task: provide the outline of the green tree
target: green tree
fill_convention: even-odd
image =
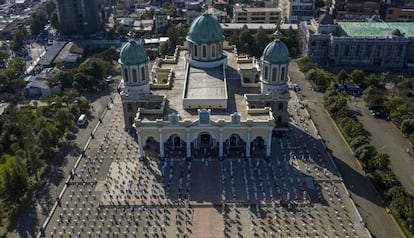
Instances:
[[[44,3],[44,8],[49,19],[50,19],[52,15],[56,10],[56,5],[54,1],[50,0]]]
[[[0,66],[6,67],[5,66],[8,61],[10,56],[8,52],[6,51],[0,50]]]
[[[259,57],[262,55],[264,48],[268,45],[269,41],[269,40],[266,33],[262,27],[261,25],[260,28],[259,28],[254,36],[254,40],[255,44],[254,49],[255,49],[253,53],[254,56]]]
[[[346,80],[347,82],[348,75],[346,71],[342,69],[337,75],[337,79],[338,83],[343,84],[341,85],[345,84]]]
[[[254,45],[254,39],[251,34],[250,31],[246,25],[244,25],[241,30],[239,37],[239,44],[237,47],[239,53],[244,53],[250,55],[252,55],[252,50],[251,46]]]
[[[388,171],[381,174],[381,181],[385,188],[387,189],[392,187],[397,181],[397,177],[394,172],[390,171]]]
[[[19,28],[19,29],[15,31],[13,35],[13,39],[10,46],[11,50],[15,52],[19,51],[23,49],[24,45],[25,34],[24,31]]]
[[[57,11],[54,11],[50,17],[50,21],[51,25],[53,28],[58,29],[59,27],[59,22],[58,18]]]
[[[163,42],[160,44],[159,51],[162,56],[167,55],[169,51],[168,50],[169,47],[167,42]]]
[[[406,119],[402,121],[401,125],[401,129],[402,133],[407,135],[413,132],[414,132],[414,119]]]
[[[234,45],[238,46],[240,44],[239,41],[239,37],[240,33],[239,30],[234,30],[236,31],[233,31],[231,35],[228,38],[229,43],[230,45]]]
[[[32,35],[39,35],[44,28],[47,23],[48,16],[47,16],[46,12],[42,11],[38,11],[40,12],[36,12],[31,15],[31,19],[30,30]]]
[[[295,57],[297,55],[298,51],[299,43],[297,33],[298,32],[292,29],[294,28],[290,27],[286,30],[281,30],[282,35],[278,37],[280,38],[280,40],[284,42],[289,50],[291,57]]]
[[[375,153],[376,152],[375,147],[371,146],[373,145],[366,144],[361,146],[354,151],[354,156],[364,163],[367,164],[368,164],[368,162]]]
[[[4,154],[1,159],[3,163],[0,163],[0,190],[1,198],[11,202],[20,202],[20,199],[26,190],[28,186],[27,181],[27,174],[24,168],[24,163],[19,163],[17,158],[13,156],[8,154]]]
[[[78,91],[72,88],[68,89],[63,90],[62,101],[67,104],[69,104],[75,102],[76,100],[80,95]]]
[[[297,61],[299,67],[301,71],[305,73],[312,69],[317,69],[318,67],[318,65],[314,62],[307,58],[304,58]]]
[[[388,154],[384,153],[382,153],[376,152],[373,157],[372,156],[368,163],[368,166],[371,170],[372,171],[379,169],[379,170],[383,170],[387,168],[389,163],[389,158]]]
[[[362,135],[358,136],[357,136],[352,139],[350,143],[351,147],[355,150],[360,147],[366,144],[369,144],[369,140],[366,136]]]
[[[339,118],[348,115],[349,111],[349,109],[346,96],[344,94],[340,94],[337,96],[333,97],[333,100],[325,100],[325,106],[326,108],[334,117]]]
[[[86,86],[86,88],[90,88],[97,84],[97,83],[105,77],[103,76],[108,74],[107,69],[102,59],[95,57],[91,57],[93,58],[89,58],[81,64],[79,66],[76,71],[82,74],[88,78],[84,78],[82,79],[87,79],[87,81],[92,81],[89,83],[85,82],[84,86]],[[74,81],[81,83],[78,79],[76,79],[74,74]]]
[[[120,36],[126,36],[128,32],[128,28],[123,24],[119,24],[121,25],[117,26],[117,31]]]
[[[354,69],[350,75],[349,74],[349,79],[353,82],[359,85],[363,85],[363,83],[365,76],[364,71],[363,71],[359,69],[355,69],[355,71]]]
[[[388,190],[385,195],[390,199],[393,200],[398,198],[402,198],[406,196],[406,189],[405,191],[404,187],[398,186],[394,186],[389,189]]]

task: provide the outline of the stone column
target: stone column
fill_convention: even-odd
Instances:
[[[250,153],[251,139],[251,129],[252,128],[248,127],[248,131],[246,145],[246,151],[245,155],[248,159],[250,157]]]
[[[140,129],[137,129],[137,133],[136,131],[138,144],[139,147],[140,157],[145,157],[144,147],[142,141],[141,132],[140,134]]]
[[[188,127],[186,130],[187,134],[186,132],[186,154],[187,158],[190,158],[191,156],[191,145],[190,134],[190,130]]]
[[[271,152],[272,138],[272,132],[273,128],[270,128],[269,131],[268,137],[268,141],[266,149],[266,156],[269,157],[271,156]]]
[[[163,139],[162,129],[160,128],[158,129],[159,133],[159,141],[160,157],[162,158],[166,157],[165,156],[164,146]]]
[[[219,156],[220,158],[223,157],[223,128],[218,129],[220,130],[219,141]]]

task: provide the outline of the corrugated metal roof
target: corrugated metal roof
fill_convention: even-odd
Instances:
[[[385,37],[389,35],[393,30],[398,29],[403,33],[404,33],[409,37],[414,37],[414,23],[408,22],[336,22],[342,29],[339,34],[342,36],[359,37]]]

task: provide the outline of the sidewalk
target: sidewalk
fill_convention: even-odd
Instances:
[[[36,237],[40,229],[53,207],[65,184],[65,180],[69,175],[79,156],[79,152],[86,144],[92,132],[99,122],[99,118],[103,113],[106,107],[102,105],[107,105],[110,101],[110,96],[108,95],[96,99],[92,104],[94,110],[92,113],[93,118],[89,118],[90,120],[87,127],[79,130],[76,134],[76,139],[66,144],[57,154],[53,164],[50,167],[43,182],[39,184],[38,189],[22,208],[14,223],[10,228],[7,237],[13,238],[26,237]]]

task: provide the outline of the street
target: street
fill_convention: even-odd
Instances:
[[[110,88],[96,92],[91,92],[87,93],[87,98],[92,104],[91,116],[88,117],[88,122],[86,127],[75,130],[73,140],[69,140],[67,144],[60,151],[56,156],[53,164],[45,176],[45,181],[39,185],[39,188],[32,197],[21,210],[20,214],[17,218],[15,224],[12,224],[7,237],[36,237],[40,227],[43,223],[51,210],[56,199],[64,186],[64,181],[69,175],[81,151],[84,147],[90,136],[92,131],[99,121],[99,118],[106,109],[110,99],[114,97],[116,84],[120,79],[120,75],[114,77],[116,83],[112,83]]]
[[[302,99],[308,106],[308,110],[316,126],[341,174],[345,184],[350,192],[361,214],[365,221],[370,232],[376,237],[404,237],[398,226],[392,218],[386,211],[382,204],[382,200],[378,195],[376,190],[370,181],[365,175],[365,173],[355,157],[333,121],[323,106],[323,94],[310,90],[310,83],[305,80],[303,73],[300,72],[296,62],[292,61],[289,68],[289,75],[293,83],[297,83],[302,89]]]

